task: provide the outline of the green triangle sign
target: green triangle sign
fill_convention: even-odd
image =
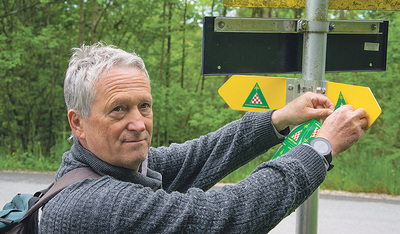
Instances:
[[[344,105],[346,105],[346,103],[342,94],[342,92],[340,92],[338,100],[335,107],[335,110],[339,108]]]
[[[269,107],[259,86],[257,82],[243,105],[243,107],[249,107],[256,108],[269,109]]]

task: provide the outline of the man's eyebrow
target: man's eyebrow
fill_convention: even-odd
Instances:
[[[121,99],[120,97],[119,99],[109,102],[108,102],[106,106],[109,106],[110,107],[122,105],[129,101],[129,100],[123,98]]]
[[[141,100],[139,101],[144,102],[151,102],[154,100],[150,97],[144,97],[139,99]]]
[[[132,101],[130,98],[118,98],[118,99],[111,101],[107,103],[107,106],[114,106],[123,105]],[[152,97],[141,97],[135,101],[144,102],[148,102],[152,103],[153,101]]]

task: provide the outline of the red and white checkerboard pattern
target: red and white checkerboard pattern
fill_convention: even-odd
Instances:
[[[315,137],[318,133],[319,132],[319,128],[317,127],[316,127],[311,136],[311,137]]]
[[[292,136],[292,137],[296,142],[301,134],[302,130],[298,132],[293,135]]]
[[[250,103],[255,104],[262,104],[262,103],[258,95],[258,93],[256,93],[252,99]]]

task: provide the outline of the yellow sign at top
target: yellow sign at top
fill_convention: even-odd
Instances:
[[[329,9],[352,10],[386,10],[393,11],[400,10],[400,0],[345,0],[329,0]],[[223,0],[224,6],[249,7],[255,7],[278,8],[305,8],[305,0]]]

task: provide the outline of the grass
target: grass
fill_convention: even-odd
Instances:
[[[396,150],[391,150],[376,144],[372,144],[371,140],[365,139],[335,159],[335,167],[332,171],[328,173],[327,177],[322,186],[323,189],[339,190],[343,190],[355,192],[367,192],[382,193],[396,195],[400,195],[400,181],[399,177],[400,173],[400,153]]]
[[[40,148],[40,144],[38,144],[33,148],[32,152],[23,152],[20,150],[13,152],[5,154],[0,154],[0,160],[1,162],[0,166],[0,170],[13,170],[36,171],[56,171],[61,163],[62,155],[65,151],[69,150],[71,146],[71,143],[65,141],[62,143],[57,144],[50,150],[50,154],[48,156],[44,156]],[[0,150],[0,152],[7,152],[4,150]]]

